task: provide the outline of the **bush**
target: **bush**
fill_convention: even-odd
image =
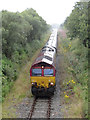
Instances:
[[[42,35],[44,36],[49,28],[49,27],[46,23],[46,22],[43,18],[38,15],[35,10],[31,8],[26,10],[21,13],[17,13],[9,12],[5,10],[2,11],[2,57],[2,72],[3,76],[2,81],[2,87],[3,100],[4,98],[10,90],[13,85],[13,82],[17,79],[19,72],[20,69],[24,62],[25,65],[26,63],[26,61],[31,58],[36,51],[42,44],[44,39],[42,39]]]

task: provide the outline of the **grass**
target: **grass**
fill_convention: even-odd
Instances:
[[[82,118],[82,108],[81,110],[83,102],[79,100],[78,101],[78,102],[74,100],[76,99],[72,99],[72,100],[71,104],[66,104],[64,109],[61,110],[64,112],[64,118]],[[76,105],[76,103],[77,103],[77,104]]]

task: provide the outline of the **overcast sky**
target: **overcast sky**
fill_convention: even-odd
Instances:
[[[58,24],[62,24],[66,18],[66,17],[70,15],[71,11],[73,10],[73,6],[74,6],[76,2],[79,2],[79,0],[0,0],[0,11],[3,10],[7,10],[13,12],[17,12],[17,11],[21,12],[28,8],[32,8],[35,9],[38,14],[49,24],[57,23]]]

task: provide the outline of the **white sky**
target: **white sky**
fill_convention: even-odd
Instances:
[[[3,10],[7,10],[13,12],[17,12],[17,11],[21,12],[28,8],[32,8],[35,9],[38,14],[49,24],[57,23],[58,24],[62,24],[66,18],[68,16],[69,16],[76,2],[79,2],[79,0],[0,0],[0,11]]]

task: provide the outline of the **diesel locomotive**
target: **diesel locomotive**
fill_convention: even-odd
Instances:
[[[30,73],[31,87],[31,91],[33,95],[38,96],[46,95],[50,96],[54,94],[55,87],[56,83],[55,85],[56,82],[55,81],[56,67],[55,69],[56,60],[57,44],[57,29],[53,29],[52,33],[49,38],[49,39],[46,43],[44,47],[41,49],[40,53],[36,59],[35,60],[30,69]]]

